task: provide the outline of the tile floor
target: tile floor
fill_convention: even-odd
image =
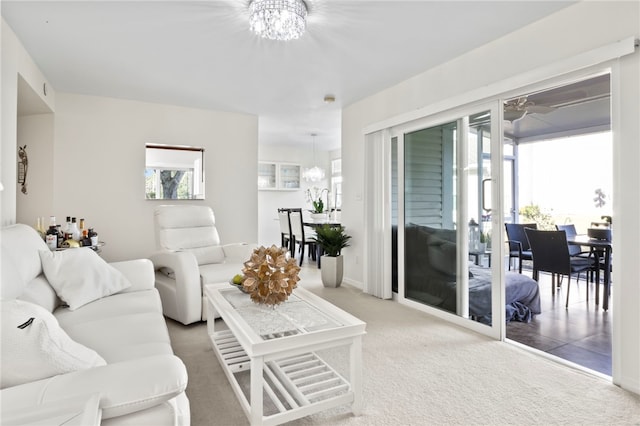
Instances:
[[[612,308],[610,299],[608,312],[604,312],[600,306],[595,305],[595,284],[589,282],[589,302],[586,301],[586,285],[583,275],[577,285],[574,277],[571,281],[571,288],[568,308],[565,308],[567,278],[563,279],[562,286],[552,295],[550,274],[540,274],[541,312],[529,323],[510,322],[507,326],[507,338],[551,354],[607,375],[611,375],[611,332]],[[531,271],[523,270],[523,274],[531,275]],[[603,287],[601,284],[598,291],[602,292]]]

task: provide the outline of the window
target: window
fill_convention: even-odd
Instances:
[[[331,192],[334,199],[332,203],[335,209],[340,210],[342,202],[342,187],[341,164],[341,159],[339,158],[331,161]]]
[[[204,155],[204,149],[196,147],[147,144],[146,149],[145,184],[145,198],[150,200],[157,199],[204,199],[204,169],[203,165]]]

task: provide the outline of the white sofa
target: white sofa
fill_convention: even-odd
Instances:
[[[2,424],[32,423],[39,410],[45,419],[49,419],[53,408],[59,409],[70,401],[87,401],[88,407],[93,399],[99,401],[98,418],[103,425],[190,425],[189,401],[186,396],[187,372],[183,362],[173,354],[158,292],[154,286],[154,270],[150,260],[142,259],[108,264],[122,273],[131,286],[114,294],[93,301],[73,310],[62,305],[55,291],[45,277],[39,252],[49,249],[34,229],[26,225],[17,224],[3,228],[0,232],[1,256],[1,295],[3,304],[26,305],[24,301],[36,304],[52,313],[60,327],[72,340],[94,351],[106,361],[106,365],[82,369],[4,388],[0,392],[2,403]],[[8,374],[12,367],[3,355],[2,375]],[[21,413],[27,413],[33,417],[20,422]],[[69,250],[90,250],[88,247]],[[1,344],[7,343],[3,334]],[[110,267],[100,259],[104,267]]]
[[[216,226],[214,213],[210,207],[201,205],[162,205],[157,207],[154,212],[155,235],[157,252],[150,256],[156,271],[155,283],[161,297],[165,315],[186,325],[206,319],[205,299],[202,286],[212,283],[226,282],[242,272],[244,262],[248,260],[257,244],[235,243],[222,245]]]

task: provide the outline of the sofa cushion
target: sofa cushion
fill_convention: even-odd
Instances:
[[[192,252],[196,258],[198,265],[215,264],[224,262],[225,258],[225,253],[222,246],[210,246],[208,247],[203,247],[192,249],[188,249],[182,250]]]
[[[216,283],[228,282],[234,275],[242,273],[242,270],[244,266],[242,263],[223,263],[225,264],[205,265],[200,266],[199,270],[201,278],[201,285]]]
[[[22,294],[18,298],[18,299],[33,303],[43,307],[49,312],[53,312],[61,303],[61,301],[53,288],[49,283],[43,273],[41,274],[25,286]]]
[[[436,270],[446,275],[455,277],[457,272],[457,261],[456,244],[447,240],[431,235],[428,240],[427,251],[430,265]]]
[[[162,307],[157,290],[129,293],[120,293],[94,301],[74,311],[64,308],[57,309],[54,314],[61,325],[71,338],[95,350],[110,363],[160,354],[172,354],[169,337],[162,311]]]
[[[42,273],[41,263],[38,254],[39,250],[49,250],[45,242],[33,228],[24,224],[16,224],[2,229],[2,237],[1,241],[2,247],[2,257],[5,264],[9,259],[21,275],[25,284],[28,283]]]
[[[82,248],[53,252],[43,250],[39,251],[45,276],[62,301],[68,305],[70,310],[74,310],[88,303],[120,291],[131,286],[131,284],[122,273],[107,263],[96,253],[92,249]]]
[[[17,300],[2,301],[2,355],[1,359],[2,365],[1,387],[4,388],[38,380],[61,374],[83,369],[106,365],[105,360],[94,351],[77,342],[73,341],[59,325],[53,314],[42,307],[33,303]]]

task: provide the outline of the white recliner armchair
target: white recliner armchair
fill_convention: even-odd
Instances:
[[[150,258],[154,264],[155,274],[155,283],[161,297],[164,315],[186,325],[206,319],[203,296],[203,285],[212,283],[227,282],[235,275],[241,273],[243,263],[249,259],[255,244],[240,243],[221,245],[212,209],[207,206],[187,205],[163,205],[156,208],[154,214],[155,234],[157,250]]]

